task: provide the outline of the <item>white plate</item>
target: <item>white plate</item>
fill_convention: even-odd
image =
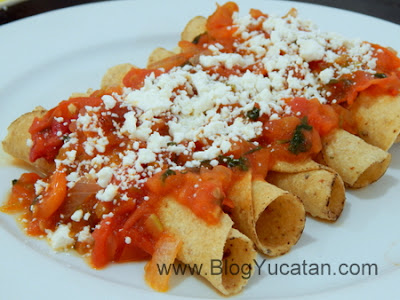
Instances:
[[[85,91],[88,87],[97,88],[103,73],[111,66],[129,61],[139,66],[144,66],[148,55],[153,48],[160,46],[172,49],[179,39],[179,34],[191,16],[211,14],[215,8],[215,0],[199,1],[154,1],[111,1],[68,8],[32,17],[0,27],[0,139],[4,138],[8,124],[21,114],[41,105],[49,108],[69,96],[71,92]],[[399,296],[400,260],[400,202],[398,196],[400,189],[400,148],[396,145],[391,151],[394,159],[386,175],[377,183],[362,190],[348,193],[348,201],[343,214],[338,222],[330,224],[308,219],[305,233],[300,241],[289,254],[266,262],[271,265],[287,263],[320,263],[331,264],[333,272],[340,263],[355,264],[372,263],[378,265],[378,276],[356,275],[317,276],[269,275],[265,264],[261,274],[254,277],[239,297],[279,299],[325,299],[350,296],[357,299],[375,297],[393,298]],[[45,242],[29,238],[22,234],[11,217],[0,214],[0,299],[45,299],[49,298],[66,299],[75,298],[84,299],[131,299],[136,296],[143,298],[174,297],[180,296],[216,298],[220,296],[199,278],[184,275],[174,279],[172,289],[166,294],[153,293],[143,282],[143,264],[114,265],[102,271],[91,270],[81,259],[71,254],[57,254],[51,251]],[[293,2],[238,1],[243,13],[253,6],[269,13],[284,14],[290,7],[297,7],[302,17],[312,19],[323,30],[335,31],[350,37],[358,37],[400,50],[400,26],[374,18],[336,9]],[[0,161],[1,198],[5,199],[11,180],[19,176],[22,170],[8,165],[3,157]]]

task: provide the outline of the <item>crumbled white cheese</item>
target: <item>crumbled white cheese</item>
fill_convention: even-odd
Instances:
[[[105,202],[109,202],[113,201],[118,191],[118,186],[117,186],[113,184],[109,184],[106,188],[101,190],[97,192],[96,197],[99,200]]]
[[[86,213],[85,214],[83,217],[84,220],[87,221],[89,220],[91,214],[88,212]]]
[[[300,47],[299,52],[300,56],[307,62],[320,60],[323,58],[325,50],[317,41],[311,39],[303,40],[305,39],[301,39],[297,41],[297,42]]]
[[[113,175],[113,169],[110,167],[103,167],[97,174],[97,182],[100,187],[105,188],[107,187],[111,180]]]
[[[328,82],[334,78],[334,70],[332,68],[328,68],[320,72],[319,77],[322,82],[322,83],[327,84]]]
[[[82,209],[78,209],[80,210],[76,210],[71,216],[71,220],[76,221],[74,222],[79,222],[82,218],[83,217],[83,213]]]
[[[113,97],[109,95],[104,95],[102,98],[102,100],[104,104],[106,109],[109,110],[114,108],[117,102],[114,97]]]
[[[75,243],[74,239],[69,236],[70,232],[70,226],[68,225],[60,224],[54,232],[48,232],[47,236],[49,239],[51,247],[55,250],[65,250],[70,247]]]
[[[92,234],[90,232],[90,226],[85,226],[77,235],[77,241],[79,242],[92,243],[94,240]]]
[[[67,158],[64,162],[65,164],[70,165],[75,161],[77,152],[76,150],[72,150],[70,151],[66,151],[65,153],[67,157]]]
[[[135,112],[133,111],[131,111],[124,114],[125,121],[123,127],[121,128],[121,132],[123,133],[125,132],[129,134],[134,134],[136,129],[136,124],[137,120],[135,116]]]
[[[80,177],[78,172],[72,172],[66,176],[66,179],[68,183],[67,184],[68,187],[71,188],[75,185],[75,184],[80,178]]]
[[[283,17],[273,16],[254,18],[250,15],[241,16],[234,12],[235,41],[236,53],[228,53],[221,44],[206,45],[207,54],[199,55],[199,62],[196,66],[188,65],[174,68],[168,72],[157,76],[153,73],[145,78],[143,86],[138,89],[124,88],[121,95],[115,94],[102,96],[103,103],[101,117],[95,113],[101,108],[86,107],[79,115],[75,123],[77,129],[88,135],[82,146],[89,159],[75,163],[76,154],[77,135],[73,132],[63,146],[67,151],[65,160],[56,160],[56,167],[68,166],[73,169],[67,177],[68,187],[72,187],[85,173],[92,174],[101,188],[96,195],[97,200],[108,202],[116,201],[117,192],[121,192],[120,200],[126,201],[130,198],[123,192],[132,187],[141,187],[149,177],[168,168],[177,171],[200,166],[203,160],[209,160],[212,167],[219,164],[218,156],[229,152],[236,142],[253,140],[263,132],[262,122],[248,119],[247,114],[257,106],[259,114],[275,120],[292,113],[284,99],[303,97],[326,103],[329,95],[322,87],[335,78],[360,70],[373,73],[376,63],[372,46],[359,40],[349,40],[335,34],[321,32],[312,23],[290,15]],[[111,133],[122,140],[115,146],[122,148],[111,159],[105,155],[110,141],[101,126],[102,116],[111,118],[114,127]],[[330,66],[318,73],[309,68],[316,61],[322,61]],[[110,111],[118,104],[127,109],[122,119]],[[232,71],[228,77],[213,73],[218,67]],[[339,66],[336,61],[344,54],[348,60],[346,68]],[[184,164],[173,162],[174,157],[183,154],[188,158]],[[154,130],[165,120],[168,132]],[[261,30],[252,30],[255,26]]]
[[[26,143],[27,147],[31,148],[33,146],[33,142],[31,138],[28,138],[26,141]]]
[[[48,185],[49,184],[45,182],[39,179],[39,180],[36,181],[34,185],[35,190],[35,194],[38,195],[40,195],[43,191],[47,189]]]
[[[104,214],[102,217],[103,219],[110,218],[114,216],[114,214],[115,213],[111,212],[107,214]]]
[[[252,64],[254,64],[255,60],[252,56],[242,56],[238,54],[234,53],[221,53],[221,54],[213,56],[200,56],[200,64],[204,66],[205,67],[210,67],[215,66],[219,64],[223,64],[226,68],[231,69],[235,66],[246,67]]]
[[[54,117],[54,120],[59,123],[60,123],[64,122],[64,118],[62,117]]]
[[[147,164],[155,161],[156,160],[156,156],[154,152],[149,149],[139,149],[138,153],[138,157],[137,162],[143,164]]]

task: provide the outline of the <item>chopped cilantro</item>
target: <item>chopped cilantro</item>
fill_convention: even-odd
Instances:
[[[344,83],[342,84],[347,87],[353,85],[354,81],[353,81],[349,79],[344,79],[340,80]]]
[[[206,33],[203,33],[198,35],[193,39],[192,43],[194,44],[198,44],[201,37],[201,36],[205,34]]]
[[[377,78],[381,78],[382,79],[387,77],[387,75],[383,73],[377,73],[373,75],[375,76],[373,77]]]
[[[256,107],[255,107],[246,113],[246,117],[247,117],[251,120],[255,121],[259,118],[260,114],[260,109]]]
[[[241,157],[237,159],[226,156],[221,155],[217,158],[220,162],[221,163],[225,163],[229,168],[233,168],[236,167],[243,171],[247,171],[248,170],[248,166],[247,164],[248,160],[244,157]]]
[[[262,149],[262,147],[260,146],[258,146],[246,152],[245,155],[251,154]]]
[[[161,178],[164,183],[165,181],[168,177],[172,175],[176,175],[176,172],[170,169],[168,169],[162,174]]]
[[[312,126],[308,124],[308,120],[306,116],[301,120],[301,124],[297,125],[289,144],[288,150],[294,154],[296,155],[302,152],[307,152],[310,148],[311,146],[307,141],[303,133],[303,129],[308,131],[312,130]]]
[[[36,205],[39,201],[39,196],[37,196],[33,199],[32,204],[32,205]]]
[[[345,86],[349,86],[353,85],[354,82],[352,80],[348,79],[344,78],[346,79],[331,79],[328,83],[328,85],[340,84],[340,83],[344,85]]]
[[[279,144],[285,144],[290,142],[290,140],[277,140],[276,143]]]
[[[12,185],[13,185],[17,184],[18,180],[19,179],[13,179],[12,181]]]
[[[203,160],[202,162],[201,160],[200,167],[211,168],[212,168],[211,163],[210,165],[211,161],[212,160]]]
[[[169,142],[168,141],[167,146],[174,146],[178,144],[175,142]]]
[[[339,80],[337,79],[332,79],[327,83],[330,84],[335,84],[339,83]]]

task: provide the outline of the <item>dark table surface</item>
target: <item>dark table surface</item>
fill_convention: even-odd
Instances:
[[[335,7],[358,12],[376,17],[400,24],[400,0],[302,0],[301,2],[305,2],[318,4]],[[98,2],[98,0],[31,0],[13,5],[5,9],[0,8],[0,25],[29,16],[56,9],[85,3]]]

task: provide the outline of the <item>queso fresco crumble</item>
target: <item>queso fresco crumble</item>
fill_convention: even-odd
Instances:
[[[55,163],[57,169],[68,169],[67,188],[72,189],[90,174],[97,185],[96,198],[99,202],[111,202],[116,205],[129,199],[126,191],[133,186],[140,189],[150,177],[167,169],[170,174],[201,166],[205,162],[213,167],[234,158],[226,155],[240,141],[251,141],[255,148],[260,147],[259,138],[266,129],[260,118],[275,120],[295,114],[285,100],[300,97],[317,100],[323,104],[341,102],[329,87],[354,76],[359,71],[376,77],[376,56],[381,50],[368,43],[358,40],[348,40],[337,34],[320,32],[311,22],[302,20],[293,11],[284,17],[270,16],[254,17],[250,15],[241,16],[234,12],[232,28],[235,28],[233,49],[227,49],[220,43],[203,44],[204,51],[195,61],[180,67],[176,67],[166,72],[152,72],[144,80],[143,86],[139,89],[123,88],[122,92],[102,96],[100,105],[93,106],[87,105],[77,118],[68,122],[61,117],[53,118],[62,126],[74,126],[74,132],[67,135],[60,131],[56,134],[65,139]],[[47,230],[53,249],[65,249],[76,241],[70,237],[70,223],[90,220],[90,213],[78,209],[54,231]],[[92,242],[91,229],[87,224],[74,238],[79,241]],[[38,202],[49,184],[39,179],[35,185]],[[119,149],[110,155],[111,146]],[[80,146],[84,152],[78,158]],[[108,139],[111,129],[113,142]],[[33,145],[32,140],[28,140],[27,145]],[[72,103],[68,109],[76,109]],[[274,147],[264,143],[263,147]],[[109,217],[112,212],[103,216]]]

